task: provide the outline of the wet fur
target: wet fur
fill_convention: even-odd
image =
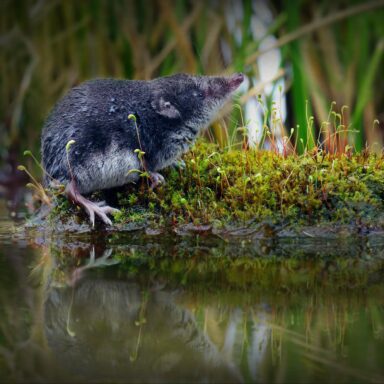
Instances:
[[[44,127],[42,137],[42,156],[44,168],[51,177],[65,185],[72,179],[67,159],[66,144],[71,140],[75,141],[68,153],[69,162],[73,177],[80,193],[85,193],[124,185],[138,177],[138,173],[129,173],[129,170],[141,168],[141,164],[135,152],[140,146],[134,120],[128,118],[129,114],[135,114],[147,171],[156,172],[174,163],[183,153],[187,151],[201,129],[207,125],[230,94],[227,83],[222,77],[197,77],[180,74],[148,81],[139,81],[104,79],[88,81],[72,89],[54,108],[48,118]],[[164,100],[169,101],[179,114],[176,118],[169,118],[164,113]],[[51,180],[48,176],[46,180],[47,185]],[[214,98],[209,93],[214,93]]]

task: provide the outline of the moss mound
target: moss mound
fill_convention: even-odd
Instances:
[[[259,222],[269,220],[274,223],[283,222],[299,222],[303,224],[325,221],[344,223],[355,221],[368,224],[372,220],[377,224],[381,223],[383,209],[384,183],[384,165],[383,156],[366,153],[355,155],[349,153],[336,156],[324,154],[318,151],[300,156],[292,155],[285,157],[269,151],[242,150],[220,151],[216,145],[201,141],[184,157],[185,169],[170,169],[165,172],[167,184],[151,192],[145,179],[140,186],[130,186],[123,192],[119,194],[119,202],[123,210],[115,218],[121,222],[127,222],[140,216],[140,212],[177,223],[193,222],[194,224]]]
[[[353,232],[361,233],[365,231],[380,230],[384,229],[384,156],[366,152],[355,154],[349,152],[335,155],[322,153],[318,150],[300,156],[294,155],[283,156],[270,151],[248,150],[220,150],[216,145],[200,140],[183,158],[185,165],[181,168],[171,168],[164,171],[166,183],[153,191],[149,188],[150,182],[144,172],[138,183],[129,185],[117,193],[117,200],[121,213],[114,215],[117,229],[135,229],[145,226],[157,227],[173,225],[179,227],[188,225],[188,230],[203,231],[208,228],[249,227],[264,225],[263,230],[267,232],[266,223],[272,228],[279,228],[284,231],[311,226],[331,228],[353,228]],[[62,202],[53,212],[52,217],[68,218],[68,212],[80,212],[79,224],[87,218],[78,210],[70,209],[66,202]]]

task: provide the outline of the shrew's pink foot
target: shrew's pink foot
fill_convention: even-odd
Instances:
[[[108,225],[112,225],[111,220],[107,216],[107,214],[112,214],[120,211],[119,210],[106,205],[105,206],[105,202],[93,202],[87,199],[80,194],[74,182],[72,180],[67,186],[65,192],[68,198],[74,202],[74,203],[84,207],[88,214],[93,228],[95,224],[95,215],[99,216],[104,223]]]
[[[165,184],[165,180],[163,176],[160,174],[156,172],[149,172],[151,181],[152,181],[150,188],[150,189],[154,190],[153,189],[162,184]]]

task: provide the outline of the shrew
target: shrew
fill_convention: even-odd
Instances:
[[[85,208],[94,226],[95,214],[106,224],[112,224],[107,214],[118,211],[102,202],[93,202],[82,196],[92,192],[120,186],[136,180],[139,176],[134,170],[147,171],[150,176],[153,188],[164,180],[158,171],[176,162],[182,154],[187,151],[201,130],[206,127],[231,94],[243,82],[244,76],[239,73],[228,77],[196,76],[181,74],[144,81],[105,79],[91,80],[73,88],[56,104],[47,119],[42,134],[42,159],[46,173],[45,182],[47,186],[58,183],[66,185],[65,192],[69,199]],[[67,143],[73,140],[75,144],[68,150]],[[144,153],[141,160],[136,150]]]

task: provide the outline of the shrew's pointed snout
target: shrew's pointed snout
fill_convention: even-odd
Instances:
[[[234,74],[228,78],[228,83],[231,91],[235,91],[244,80],[244,75],[241,73],[236,73]]]
[[[220,99],[229,97],[230,94],[238,88],[240,84],[244,81],[244,75],[241,73],[236,73],[227,77],[206,77],[205,83],[202,88],[204,89],[206,97],[216,98]]]

